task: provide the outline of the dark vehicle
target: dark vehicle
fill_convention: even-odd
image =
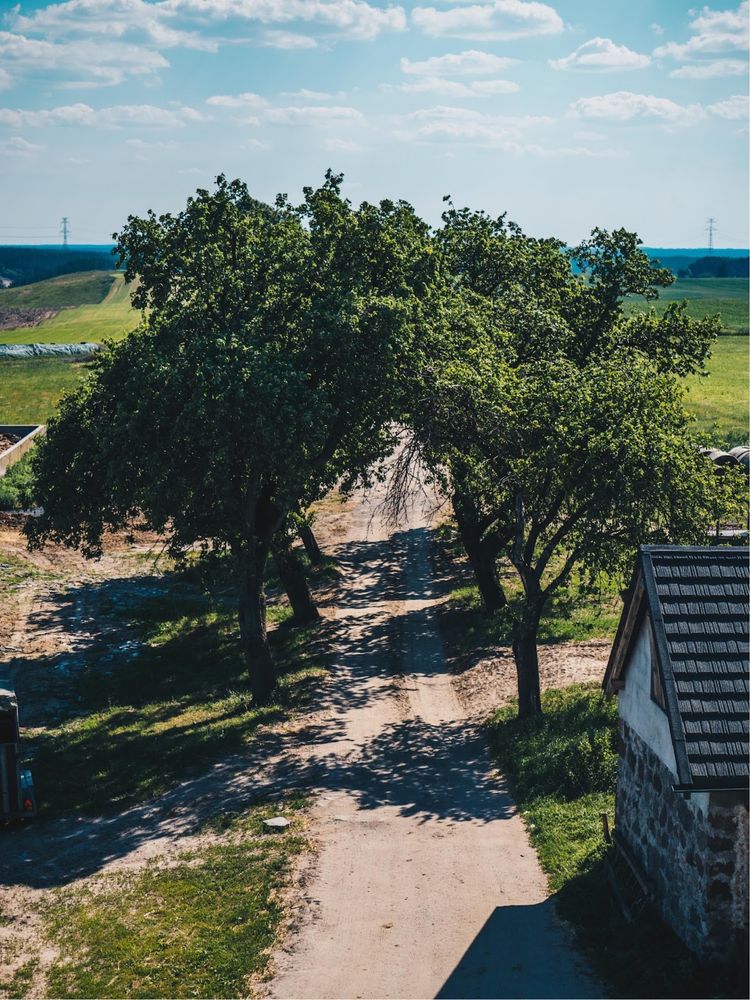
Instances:
[[[18,708],[15,690],[11,681],[7,674],[0,673],[0,823],[31,818],[36,815],[36,803],[31,772],[22,766],[18,717]]]

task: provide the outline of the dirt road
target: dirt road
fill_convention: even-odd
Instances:
[[[313,743],[300,751],[309,777],[318,788],[312,823],[321,851],[299,915],[299,927],[275,958],[276,972],[270,995],[277,998],[572,997],[596,996],[596,988],[577,961],[564,932],[555,919],[545,880],[514,804],[492,767],[482,734],[465,715],[446,665],[434,611],[442,590],[430,571],[428,530],[416,509],[399,531],[390,535],[366,505],[355,507],[339,552],[346,578],[343,600],[335,611],[341,636],[335,673],[335,700]]]

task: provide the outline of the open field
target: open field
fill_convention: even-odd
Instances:
[[[714,346],[713,355],[708,364],[709,375],[705,378],[692,377],[687,380],[688,393],[687,400],[688,408],[696,415],[698,428],[708,434],[713,445],[721,447],[730,447],[748,442],[748,414],[749,400],[748,385],[749,341],[747,336],[722,336]]]
[[[652,303],[646,303],[641,297],[633,297],[624,304],[627,315],[642,312],[652,307],[659,313],[663,312],[671,302],[686,300],[688,307],[688,315],[699,320],[720,313],[723,331],[729,333],[748,333],[748,312],[750,289],[747,279],[737,278],[707,278],[705,279],[678,279],[670,287],[660,290],[659,299]]]
[[[0,289],[0,312],[7,309],[26,308],[62,308],[101,303],[106,296],[116,278],[116,273],[105,271],[90,271],[68,274],[22,286]]]
[[[53,413],[63,393],[78,384],[88,368],[86,362],[59,358],[34,357],[19,359],[0,359],[0,423],[45,423]]]
[[[136,326],[139,314],[130,305],[130,287],[126,285],[122,274],[114,272],[85,272],[81,274],[68,275],[31,285],[0,291],[0,308],[55,308],[61,310],[55,316],[31,328],[26,326],[0,331],[0,343],[57,343],[100,342],[109,338],[120,339]]]

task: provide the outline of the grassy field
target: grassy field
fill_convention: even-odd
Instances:
[[[104,271],[90,271],[88,272],[72,273],[22,286],[0,289],[0,314],[3,310],[18,308],[62,308],[101,303],[109,291],[116,277],[115,273]]]
[[[36,326],[0,331],[0,343],[61,343],[100,342],[109,338],[120,339],[137,325],[138,314],[130,304],[130,286],[125,284],[122,273],[86,272],[78,275],[68,275],[34,285],[0,291],[0,310],[5,300],[1,296],[15,295],[18,301],[8,302],[7,306],[51,306],[61,310],[56,316]],[[35,301],[21,301],[21,295],[28,290],[34,290]],[[100,298],[94,298],[100,292]]]
[[[598,685],[574,685],[566,689],[542,693],[543,716],[533,720],[517,720],[515,705],[498,711],[490,723],[490,735],[500,769],[510,779],[515,798],[552,889],[560,916],[573,929],[577,941],[608,988],[606,995],[618,997],[730,997],[745,995],[732,983],[699,968],[698,961],[653,911],[644,910],[633,924],[626,924],[614,904],[606,869],[607,848],[602,835],[600,813],[606,813],[612,821],[617,764],[617,703],[605,701]]]
[[[58,402],[65,391],[76,386],[88,369],[85,362],[59,358],[36,358],[12,359],[0,358],[0,423],[44,423],[54,412]]]
[[[750,289],[747,279],[737,278],[707,278],[705,279],[679,279],[671,286],[660,290],[659,299],[653,303],[646,303],[641,297],[631,297],[625,304],[625,313],[630,314],[644,311],[651,307],[661,314],[670,302],[686,300],[688,307],[688,314],[694,318],[700,319],[720,313],[723,330],[727,333],[748,333],[748,312]]]
[[[697,427],[707,434],[713,445],[727,448],[748,442],[748,409],[750,402],[748,387],[748,378],[750,341],[747,336],[722,336],[716,343],[708,367],[709,374],[707,378],[692,377],[687,380],[687,406],[697,419]]]
[[[142,872],[100,874],[85,885],[59,889],[43,914],[50,938],[61,951],[48,976],[48,995],[81,998],[114,997],[245,997],[253,995],[252,984],[265,970],[283,912],[279,893],[288,879],[294,857],[310,847],[303,834],[302,799],[258,807],[215,825],[208,833],[219,834],[200,850],[186,851],[167,864],[152,862]],[[261,822],[281,811],[293,821],[283,834],[266,833]]]

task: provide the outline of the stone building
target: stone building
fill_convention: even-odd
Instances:
[[[618,696],[621,736],[615,820],[616,839],[643,874],[663,918],[705,962],[728,964],[746,958],[748,927],[748,680],[749,550],[737,548],[642,547],[604,679],[605,693]]]

